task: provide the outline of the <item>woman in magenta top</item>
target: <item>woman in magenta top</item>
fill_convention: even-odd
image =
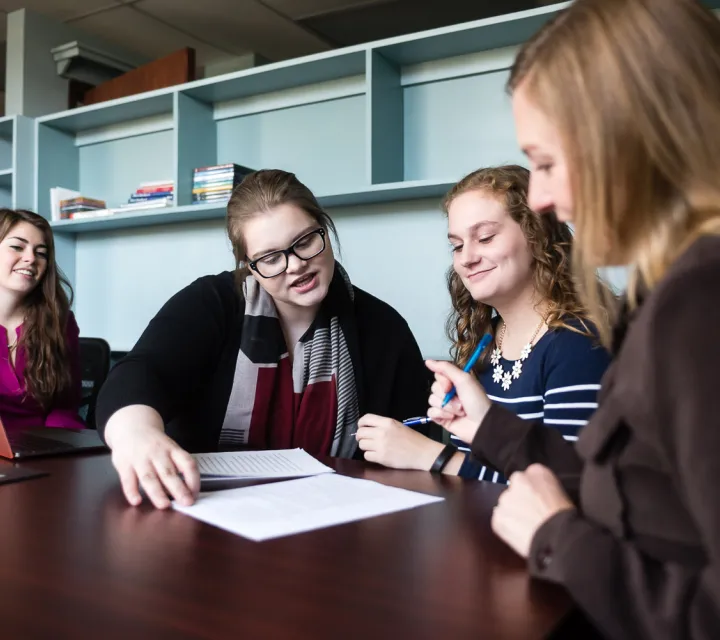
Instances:
[[[79,331],[63,286],[70,287],[56,266],[52,230],[44,218],[32,212],[21,210],[0,209],[0,330],[0,417],[6,430],[37,426],[76,428],[85,428],[84,423],[78,414],[81,396],[81,376],[79,358]]]

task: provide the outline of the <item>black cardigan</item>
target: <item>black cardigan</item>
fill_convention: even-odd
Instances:
[[[165,421],[167,434],[190,452],[216,451],[233,381],[242,328],[244,302],[236,287],[232,272],[224,272],[218,275],[202,277],[172,297],[152,320],[131,352],[113,368],[100,392],[97,405],[98,429],[102,437],[107,420],[119,409],[134,404],[148,405],[157,410]],[[424,365],[420,350],[406,322],[396,310],[363,290],[354,287],[354,305],[359,346],[359,363],[354,363],[356,379],[362,380],[363,393],[358,395],[360,415],[373,413],[399,419],[426,414],[431,375]]]

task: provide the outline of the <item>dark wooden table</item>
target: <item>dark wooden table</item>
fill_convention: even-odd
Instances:
[[[24,465],[50,471],[50,476],[0,486],[0,629],[3,637],[15,640],[80,638],[107,639],[261,638],[282,639],[304,638],[439,639],[487,638],[508,640],[544,638],[571,609],[566,593],[552,586],[530,581],[523,562],[492,534],[488,521],[500,490],[497,486],[422,473],[386,470],[356,462],[334,461],[335,468],[341,473],[445,497],[445,501],[425,507],[258,544],[171,511],[127,507],[107,454],[29,461]]]

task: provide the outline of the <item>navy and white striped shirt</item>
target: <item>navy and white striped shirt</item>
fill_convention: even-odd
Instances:
[[[610,361],[610,356],[597,340],[566,329],[554,329],[546,332],[534,346],[529,356],[522,364],[522,371],[519,378],[513,380],[508,390],[503,390],[502,383],[493,381],[493,366],[489,363],[477,376],[492,401],[500,403],[524,419],[543,422],[547,427],[559,429],[567,440],[576,440],[580,428],[585,425],[597,406],[597,393],[600,388],[600,381]],[[451,441],[467,454],[459,473],[460,477],[505,483],[506,479],[497,470],[487,467],[471,456],[469,446],[453,436]],[[514,362],[501,358],[504,371],[511,372]]]

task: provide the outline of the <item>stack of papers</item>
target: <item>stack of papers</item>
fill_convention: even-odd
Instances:
[[[321,463],[302,449],[284,450],[229,452],[198,454],[194,455],[203,483],[210,483],[214,481],[284,479],[297,478],[327,473],[334,473],[333,469]]]
[[[202,494],[194,505],[187,507],[174,504],[176,510],[202,521],[255,541],[261,541],[355,521],[442,501],[442,498],[387,486],[372,481],[357,479],[335,474],[322,473],[312,477],[276,483]]]

